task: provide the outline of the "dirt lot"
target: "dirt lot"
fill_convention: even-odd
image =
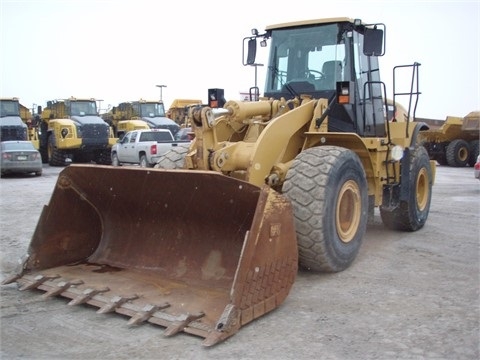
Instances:
[[[413,233],[396,232],[385,229],[377,212],[374,224],[370,225],[358,257],[350,268],[341,273],[322,275],[300,272],[289,296],[281,307],[242,328],[236,335],[211,348],[202,348],[201,338],[181,333],[170,338],[162,337],[162,327],[147,324],[128,328],[126,318],[115,314],[99,316],[90,306],[66,306],[67,300],[59,298],[44,300],[34,291],[19,292],[15,284],[1,286],[1,359],[305,359],[479,359],[479,289],[480,279],[479,256],[480,182],[474,178],[472,168],[438,167],[430,215],[425,228]],[[0,179],[1,279],[12,273],[20,257],[25,254],[43,205],[48,202],[60,169],[46,166],[42,177],[9,177]]]

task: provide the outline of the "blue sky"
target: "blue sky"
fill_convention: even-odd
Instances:
[[[225,99],[240,99],[240,92],[254,85],[254,68],[242,66],[242,40],[254,27],[262,31],[267,25],[304,19],[339,17],[360,18],[367,23],[380,22],[386,24],[386,55],[380,59],[382,80],[386,82],[389,96],[392,92],[392,68],[397,65],[420,62],[420,98],[416,116],[443,119],[448,115],[463,116],[474,110],[480,110],[480,1],[329,1],[319,0],[273,1],[246,0],[235,2],[215,1],[206,0],[197,2],[178,0],[174,2],[117,0],[0,0],[0,97],[19,97],[21,103],[29,107],[34,104],[45,106],[46,101],[73,96],[103,99],[102,108],[122,102],[143,99],[158,99],[161,93],[156,85],[167,85],[161,91],[167,109],[175,98],[188,98],[206,101],[208,88],[225,88]],[[259,67],[258,86],[263,86],[266,69]],[[267,54],[259,52],[260,59]]]

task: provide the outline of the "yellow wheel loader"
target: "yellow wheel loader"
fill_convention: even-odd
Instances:
[[[17,282],[21,289],[41,289],[44,297],[61,296],[71,299],[69,305],[88,304],[98,308],[99,313],[115,312],[127,316],[130,326],[147,322],[165,327],[166,337],[183,331],[204,338],[203,345],[212,346],[233,335],[243,326],[280,306],[291,291],[299,266],[314,271],[338,272],[350,266],[358,253],[366,230],[368,217],[377,206],[386,228],[413,231],[422,229],[428,217],[435,171],[426,151],[417,141],[417,136],[426,126],[412,121],[415,105],[410,106],[398,120],[395,97],[389,104],[379,75],[378,56],[383,54],[384,28],[382,24],[370,25],[346,17],[290,23],[270,26],[263,35],[254,30],[244,41],[244,65],[254,65],[258,39],[261,44],[271,43],[264,97],[248,102],[228,101],[220,109],[214,92],[209,93],[209,104],[190,108],[188,117],[196,137],[185,152],[167,153],[154,169],[128,168],[73,164],[61,172],[50,202],[43,210],[21,269],[3,283]],[[417,78],[419,64],[410,66]],[[414,85],[410,100],[419,94]]]

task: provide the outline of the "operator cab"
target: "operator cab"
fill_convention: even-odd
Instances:
[[[380,82],[380,76],[377,56],[383,55],[384,24],[369,26],[362,24],[360,20],[353,20],[346,18],[317,20],[269,26],[265,33],[260,35],[255,29],[252,37],[244,38],[244,46],[247,39],[248,55],[244,65],[254,65],[256,50],[257,38],[262,38],[261,45],[266,47],[266,39],[271,41],[269,59],[264,92],[265,97],[277,99],[283,98],[290,99],[306,95],[316,99],[323,98],[328,99],[330,105],[328,132],[354,132],[362,136],[385,136],[385,122],[384,108],[386,96],[382,94],[385,85]],[[341,97],[348,103],[339,104],[339,97],[350,91],[347,97]]]

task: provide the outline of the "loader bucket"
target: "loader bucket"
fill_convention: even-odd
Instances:
[[[2,283],[18,282],[20,290],[33,289],[43,290],[42,297],[62,296],[71,299],[69,305],[88,304],[98,308],[99,313],[115,312],[129,317],[128,325],[134,325],[148,322],[165,327],[164,335],[169,336],[181,331],[204,338],[203,345],[211,346],[234,334],[244,325],[279,306],[286,298],[295,280],[298,259],[296,238],[291,207],[285,197],[266,186],[261,188],[216,172],[117,167],[73,164],[60,173],[49,204],[43,210],[29,246],[28,257],[17,274]]]

